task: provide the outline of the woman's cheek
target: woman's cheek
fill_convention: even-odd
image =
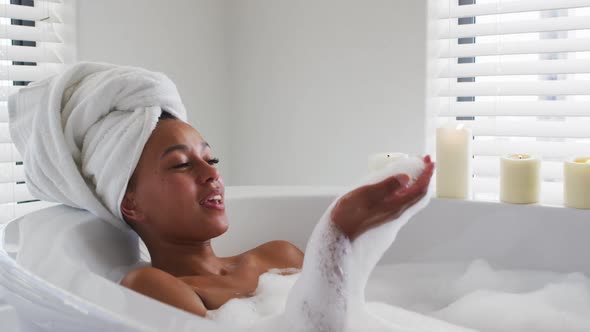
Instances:
[[[182,178],[179,177],[174,179],[167,184],[167,191],[173,193],[184,192],[182,193],[192,194],[196,192],[196,186],[192,179]]]

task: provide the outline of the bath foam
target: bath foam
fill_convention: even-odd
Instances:
[[[281,314],[284,310],[287,298],[291,289],[298,277],[300,273],[295,273],[283,275],[280,270],[272,270],[260,276],[258,286],[253,297],[245,298],[237,298],[229,301],[217,310],[212,310],[207,313],[207,318],[220,322],[239,327],[250,327],[268,318]]]
[[[507,293],[482,289],[474,292],[457,301],[433,315],[442,319],[454,321],[462,325],[476,327],[484,331],[498,331],[493,326],[501,326],[503,331],[533,331],[537,332],[570,331],[590,331],[590,321],[588,317],[588,288],[580,284],[564,283],[550,284],[539,290],[529,293]],[[581,309],[585,309],[586,315],[581,314]],[[576,295],[582,295],[586,299],[581,299]],[[569,306],[580,306],[576,308],[566,308]],[[573,299],[572,303],[567,303]]]
[[[563,273],[533,270],[505,270],[493,268],[487,261],[477,260],[473,262],[415,263],[377,266],[367,285],[367,310],[381,320],[358,321],[359,331],[454,331],[535,332],[567,332],[590,331],[590,278],[580,273]],[[299,275],[281,276],[274,271],[261,276],[259,287],[254,297],[243,299],[233,299],[212,314],[210,318],[224,323],[242,327],[250,327],[254,330],[271,331],[285,331],[285,322],[278,318],[283,311],[289,291]]]
[[[377,267],[372,275],[367,288],[367,298],[374,301],[381,301],[455,324],[483,331],[511,332],[515,331],[530,332],[561,332],[590,331],[590,278],[580,273],[560,273],[548,271],[526,270],[505,270],[493,268],[487,261],[477,260],[473,262],[402,264]]]
[[[275,271],[270,271],[260,276],[259,285],[254,296],[249,298],[239,298],[233,299],[217,310],[208,312],[208,318],[232,327],[250,328],[251,331],[289,331],[288,326],[281,315],[284,311],[288,296],[291,289],[299,276],[299,274],[287,275],[282,275]],[[380,302],[367,302],[367,310],[373,315],[371,320],[366,320],[356,313],[349,313],[353,317],[347,319],[357,326],[353,331],[370,331],[421,332],[468,332],[472,330],[459,327],[435,318],[425,316],[421,314]],[[322,331],[313,329],[309,331]],[[349,327],[349,331],[353,328]]]
[[[255,326],[253,330],[284,331],[324,331],[328,332],[355,331],[365,331],[369,325],[373,330],[396,331],[406,331],[368,311],[364,298],[364,290],[370,274],[383,254],[392,243],[401,227],[415,214],[425,207],[429,201],[428,194],[397,218],[372,229],[359,236],[352,242],[330,222],[330,214],[339,197],[333,202],[320,219],[312,233],[306,249],[303,267],[289,294],[282,313]],[[390,176],[398,174],[407,174],[410,178],[410,186],[424,169],[424,161],[417,157],[409,157],[393,162],[380,171],[370,175],[345,193],[359,186],[378,182]],[[256,319],[255,315],[250,317],[244,317],[243,321],[251,321]],[[226,315],[220,313],[210,315],[221,317]],[[228,302],[228,306],[236,305]]]

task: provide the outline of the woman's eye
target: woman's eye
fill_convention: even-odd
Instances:
[[[179,164],[173,166],[174,169],[178,169],[186,167],[190,166],[189,165],[188,161],[187,163],[183,163]]]
[[[171,167],[174,169],[180,169],[188,167],[191,165],[190,162],[186,162],[184,163],[180,163],[173,166]],[[206,161],[210,165],[214,165],[220,162],[218,158],[214,158]]]

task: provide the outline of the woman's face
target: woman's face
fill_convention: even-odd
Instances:
[[[224,186],[219,172],[215,166],[218,160],[214,158],[211,148],[193,127],[179,120],[167,119],[159,121],[145,146],[128,188],[126,196],[122,204],[122,213],[137,227],[142,230],[147,230],[161,238],[172,240],[205,241],[223,234],[228,227],[224,204]],[[129,215],[126,210],[130,206],[134,208],[133,214]]]

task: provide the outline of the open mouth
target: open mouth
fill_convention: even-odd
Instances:
[[[222,195],[218,193],[212,193],[211,195],[201,202],[201,205],[207,208],[210,208],[218,210],[224,210],[224,200]]]
[[[214,196],[206,200],[206,202],[211,202],[217,204],[223,204],[223,200],[222,196],[218,194],[219,195],[214,195]]]

